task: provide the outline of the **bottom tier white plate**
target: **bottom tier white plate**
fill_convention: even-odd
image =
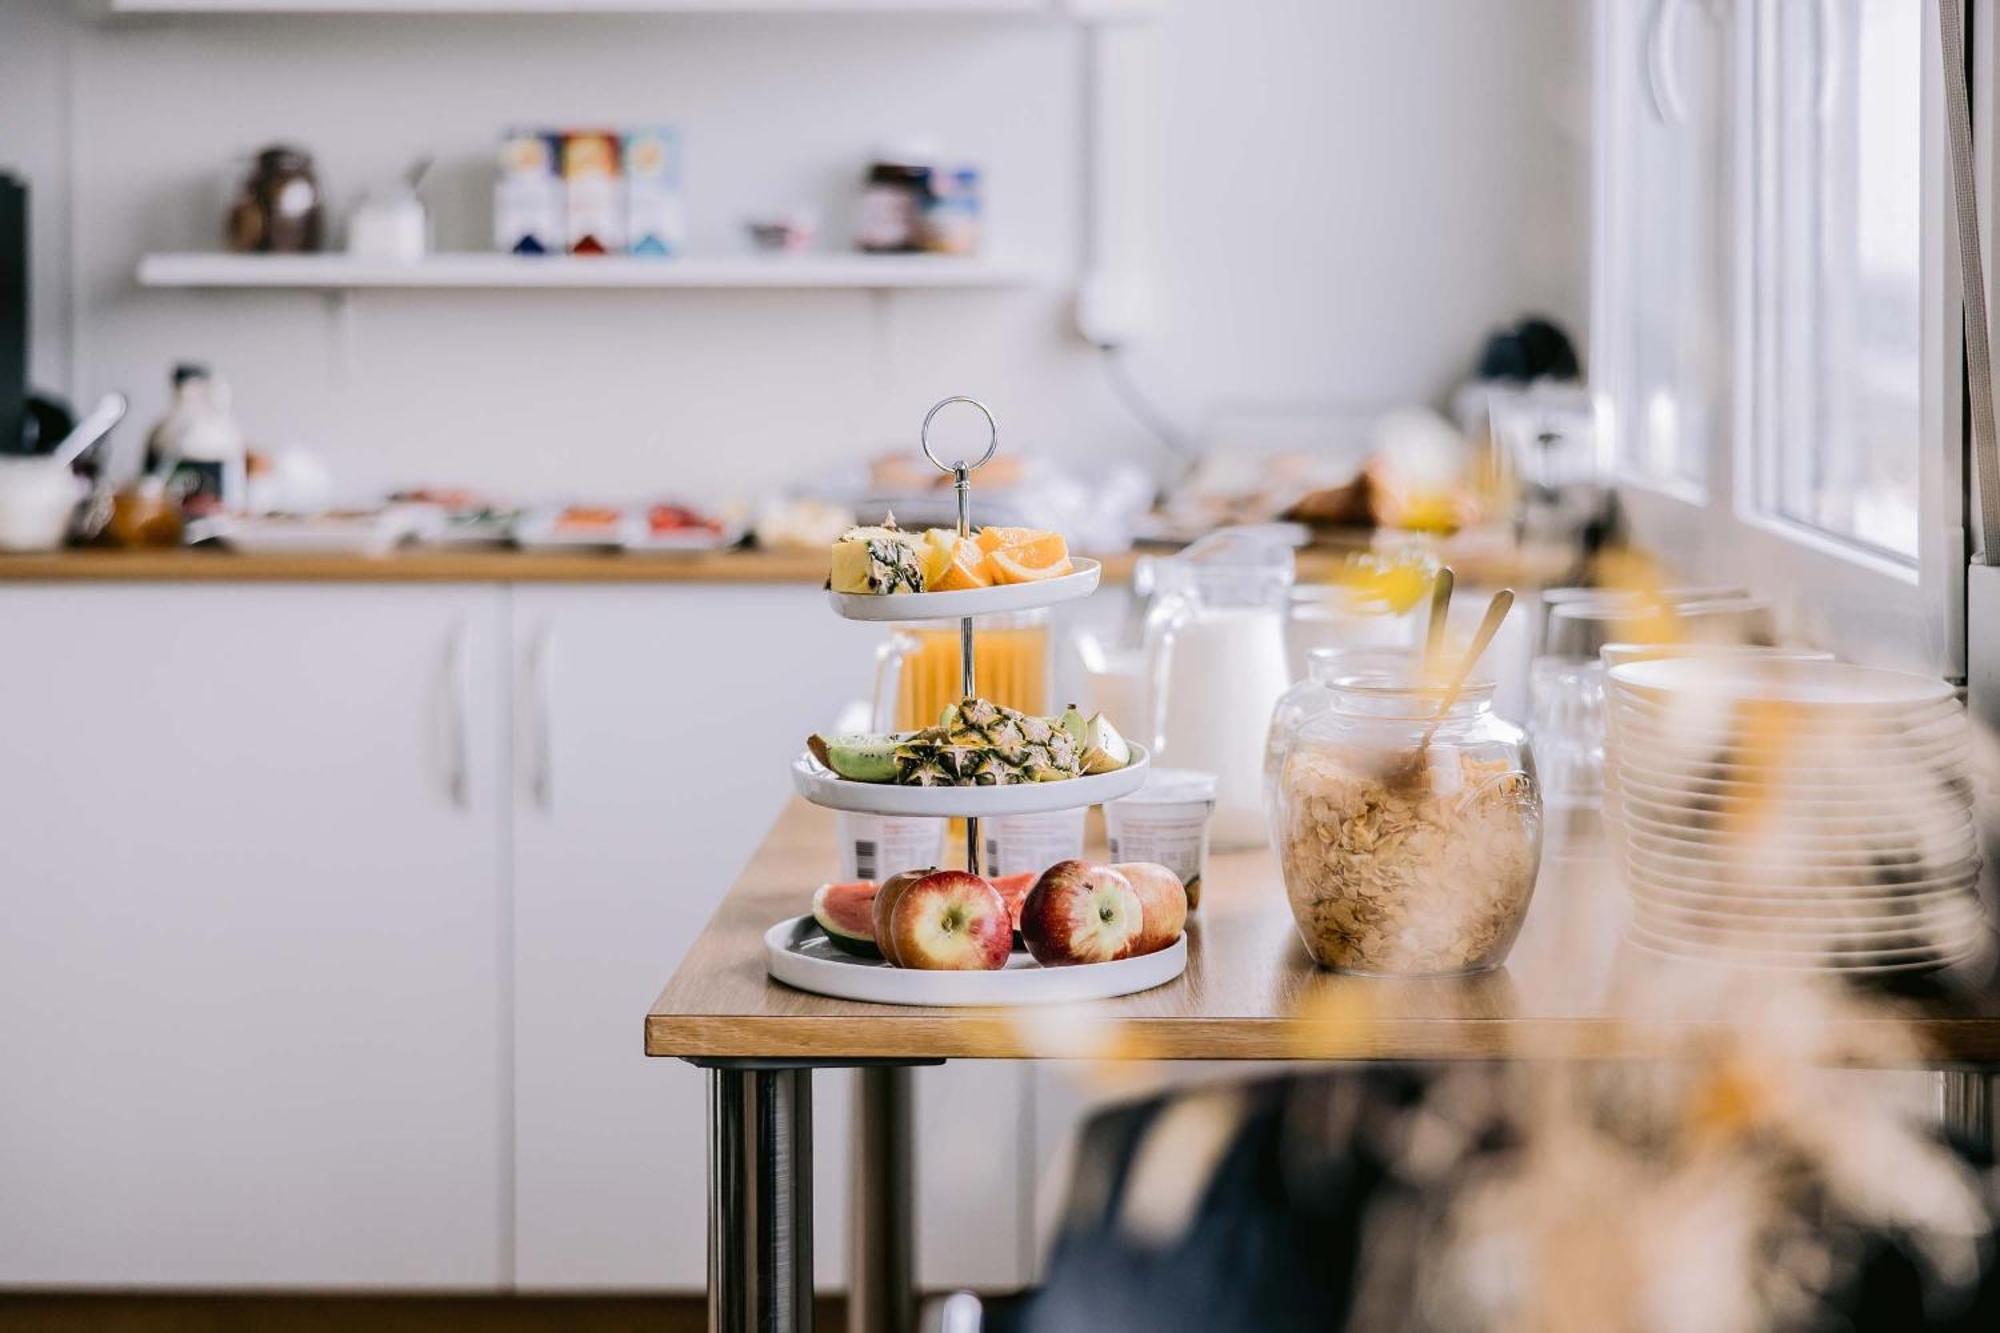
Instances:
[[[764,936],[768,972],[774,979],[796,988],[836,998],[897,1005],[963,1007],[1063,1003],[1116,997],[1150,989],[1179,977],[1188,965],[1186,936],[1164,950],[1132,959],[1046,968],[1018,949],[1004,970],[973,972],[935,971],[899,968],[844,952],[828,939],[809,915],[777,922]]]

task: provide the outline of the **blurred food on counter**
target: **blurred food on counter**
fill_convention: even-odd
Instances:
[[[180,545],[184,538],[185,521],[179,505],[167,492],[165,486],[143,478],[111,496],[98,537],[106,545],[123,548],[168,548]]]
[[[427,544],[454,548],[498,546],[511,542],[514,528],[523,511],[516,507],[496,501],[474,490],[462,488],[418,487],[395,492],[389,498],[391,503],[427,506],[437,517],[421,536]]]
[[[260,150],[228,213],[225,228],[227,249],[240,253],[315,253],[324,247],[324,198],[310,155],[303,149],[278,143]]]
[[[827,548],[856,523],[854,511],[846,506],[818,499],[777,497],[764,503],[752,528],[752,535],[757,548],[778,551],[817,551]]]
[[[418,538],[430,516],[419,506],[389,505],[373,508],[324,510],[312,513],[216,514],[202,521],[201,532],[237,550],[252,554],[334,554],[380,556]]]

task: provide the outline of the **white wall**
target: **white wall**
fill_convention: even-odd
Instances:
[[[1074,27],[1036,20],[896,17],[74,18],[65,0],[0,2],[0,160],[33,174],[43,241],[74,216],[73,252],[38,261],[38,373],[79,396],[126,388],[142,422],[159,410],[173,359],[208,358],[235,382],[241,416],[262,444],[307,443],[324,450],[346,487],[461,481],[529,493],[745,493],[863,450],[907,444],[925,405],[948,392],[975,392],[1001,409],[1010,444],[1092,458],[1150,448],[1070,329],[1064,289],[1000,293],[361,293],[344,321],[315,294],[141,292],[131,274],[141,252],[213,245],[233,160],[278,137],[309,145],[339,205],[422,151],[440,156],[434,199],[442,245],[484,247],[492,144],[506,124],[677,122],[686,133],[696,241],[733,248],[744,213],[809,199],[824,204],[830,226],[870,143],[916,130],[987,166],[992,246],[1071,275],[1082,256],[1084,37]],[[1154,234],[1154,328],[1133,353],[1134,368],[1190,426],[1239,404],[1377,404],[1439,398],[1463,372],[1485,330],[1532,308],[1581,324],[1586,276],[1584,11],[1580,0],[1174,0],[1156,34],[1158,197],[1136,203]]]

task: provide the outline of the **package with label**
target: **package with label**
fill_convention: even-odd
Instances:
[[[560,140],[542,131],[510,130],[503,136],[495,188],[495,248],[503,253],[526,254],[562,253],[566,249],[564,190],[559,168]]]
[[[648,127],[625,134],[623,162],[626,197],[626,251],[634,255],[667,256],[682,253],[686,244],[686,218],[682,195],[681,142],[677,131],[670,127]]]
[[[620,138],[614,131],[569,131],[562,136],[562,174],[566,197],[566,245],[570,254],[618,254],[625,250],[625,217],[624,194],[620,163]]]

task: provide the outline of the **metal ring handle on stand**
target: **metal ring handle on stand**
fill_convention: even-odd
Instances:
[[[961,538],[970,537],[969,508],[969,473],[993,459],[998,447],[997,422],[991,410],[978,400],[964,396],[951,396],[936,403],[925,416],[920,434],[921,451],[940,471],[953,476],[957,507],[958,531]],[[932,450],[928,437],[932,421],[946,407],[962,403],[977,409],[986,420],[989,428],[989,443],[985,452],[975,461],[969,463],[963,459],[947,465]],[[976,688],[973,619],[969,615],[960,620],[961,694],[963,698],[974,698]],[[966,869],[976,875],[980,868],[978,818],[966,818],[965,825]]]
[[[925,457],[942,472],[950,474],[975,470],[991,460],[997,451],[997,421],[989,408],[978,400],[965,396],[952,396],[939,401],[926,413],[920,434],[920,443]],[[989,444],[985,452],[975,461],[968,463],[964,459],[948,464],[939,459],[932,449],[928,437],[933,420],[943,409],[955,404],[966,404],[977,409],[986,419],[989,429]]]

